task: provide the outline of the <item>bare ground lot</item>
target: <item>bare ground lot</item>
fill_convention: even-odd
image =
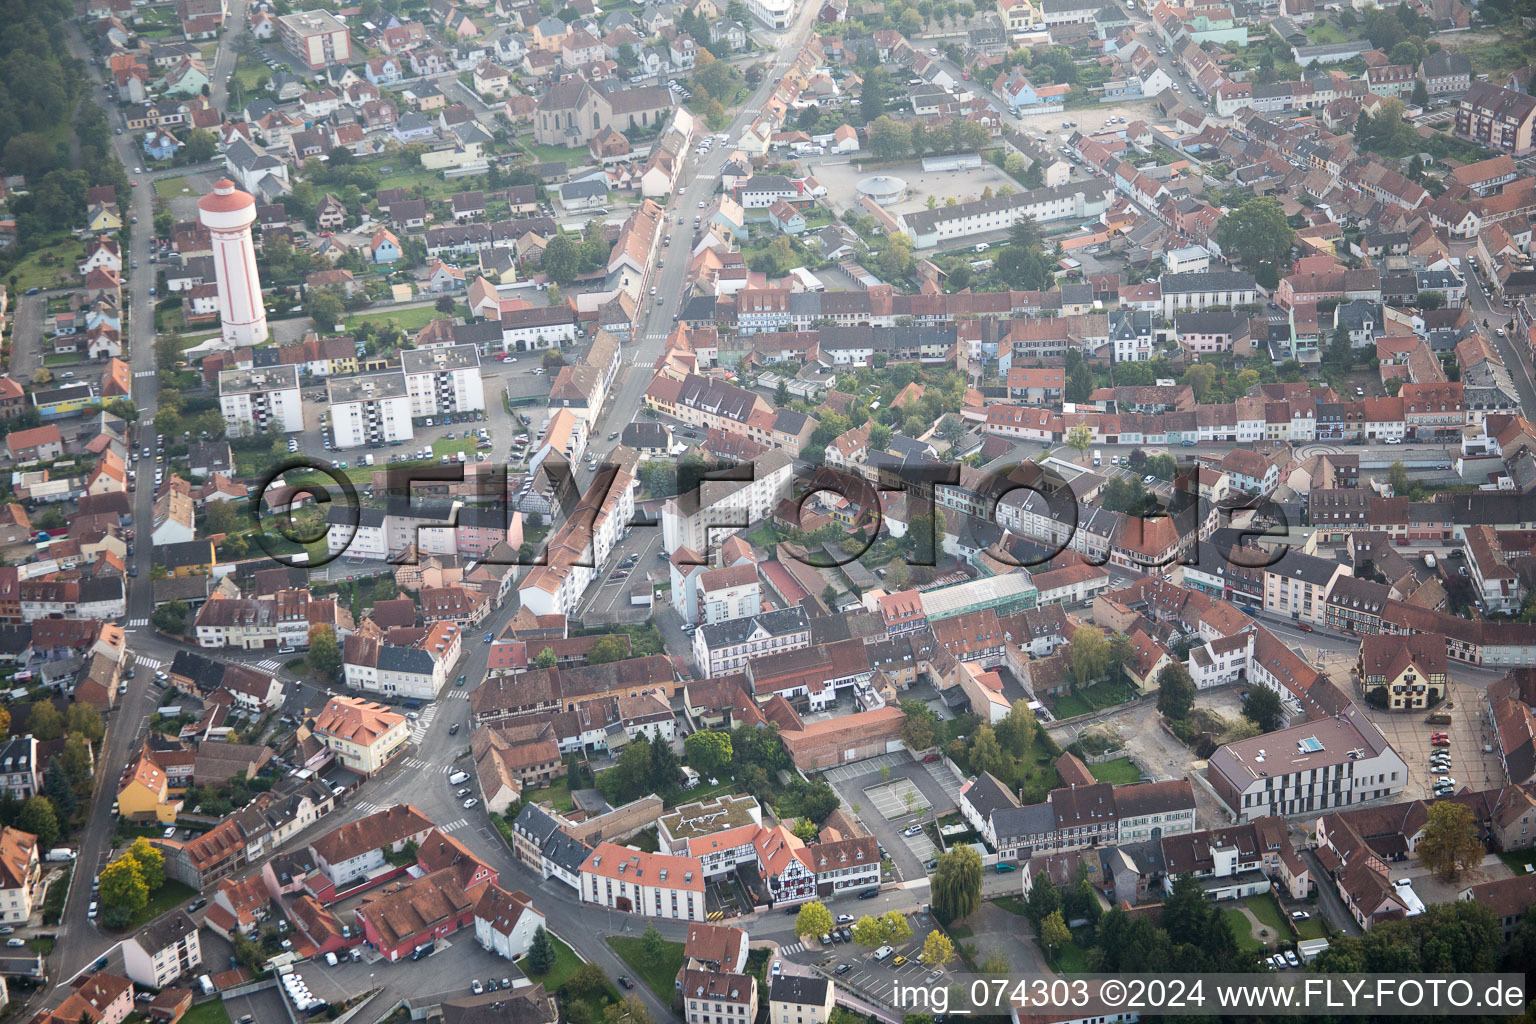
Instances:
[[[931,194],[941,206],[950,198],[963,202],[978,199],[988,186],[995,192],[1005,184],[1019,190],[1020,185],[995,165],[984,162],[980,168],[960,171],[924,172],[918,161],[895,164],[883,164],[874,170],[861,170],[844,158],[809,161],[810,172],[828,189],[828,199],[838,213],[857,205],[856,182],[872,174],[900,177],[906,181],[909,191],[906,199],[887,208],[892,214],[916,212],[925,208]]]

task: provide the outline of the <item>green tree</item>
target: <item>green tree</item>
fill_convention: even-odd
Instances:
[[[702,730],[691,734],[684,740],[684,756],[688,765],[704,775],[713,775],[733,760],[732,736],[727,732],[714,730]]]
[[[147,839],[141,836],[133,842],[123,855],[130,858],[137,864],[142,878],[150,891],[158,890],[165,883],[164,857],[161,851],[149,843]]]
[[[1027,756],[1035,740],[1038,730],[1038,721],[1027,700],[1021,698],[1013,702],[1006,717],[995,726],[995,733],[1000,744],[1006,752],[1014,758],[1022,760]]]
[[[981,724],[975,731],[972,738],[969,756],[972,768],[978,772],[988,772],[1000,778],[1012,778],[1011,761],[1004,753],[997,739],[994,729],[989,724]]]
[[[1427,88],[1423,80],[1416,80],[1411,97],[1411,102],[1416,106],[1423,108],[1427,107],[1429,100]]]
[[[653,967],[661,963],[666,954],[666,941],[656,928],[654,922],[648,922],[646,928],[641,937],[641,954],[645,963]]]
[[[329,334],[343,320],[346,308],[344,299],[338,290],[331,288],[311,288],[304,304],[304,309],[316,329],[323,334]]]
[[[899,231],[887,236],[874,262],[876,271],[889,280],[902,280],[910,274],[913,264],[912,246],[906,235]]]
[[[544,928],[540,926],[536,930],[530,945],[527,964],[529,974],[536,978],[547,974],[554,967],[557,957],[552,941]]]
[[[902,701],[901,706],[905,716],[902,727],[902,739],[912,751],[922,751],[934,745],[937,734],[938,719],[923,701]]]
[[[557,232],[548,242],[542,254],[540,266],[543,272],[558,284],[565,285],[575,279],[579,268],[579,257],[576,244],[564,232]]]
[[[1478,835],[1476,824],[1469,808],[1464,805],[1445,801],[1434,801],[1428,805],[1428,817],[1415,852],[1420,862],[1433,871],[1444,881],[1454,881],[1462,871],[1479,861],[1486,851]]]
[[[1240,713],[1256,725],[1261,733],[1273,732],[1284,724],[1285,715],[1283,706],[1278,694],[1267,686],[1251,685],[1242,701]]]
[[[1067,445],[1077,450],[1079,459],[1093,442],[1093,435],[1091,427],[1083,423],[1078,423],[1069,428],[1066,437]]]
[[[868,446],[871,450],[884,451],[888,449],[893,435],[891,428],[878,422],[870,422],[868,430]]]
[[[1182,663],[1175,661],[1163,668],[1158,678],[1158,698],[1157,705],[1159,712],[1169,719],[1177,721],[1186,718],[1194,705],[1196,691],[1192,680],[1186,668]]]
[[[905,155],[910,147],[910,130],[904,125],[887,116],[880,116],[868,127],[868,141],[871,152],[878,160],[893,160]]]
[[[592,644],[587,657],[589,665],[600,665],[616,661],[624,660],[629,654],[629,645],[625,643],[623,638],[616,635],[602,636]]]
[[[99,711],[90,705],[76,703],[69,706],[65,714],[65,732],[72,734],[77,734],[92,743],[97,743],[104,737],[105,727]]]
[[[324,679],[331,680],[336,678],[342,667],[342,653],[333,628],[327,625],[318,624],[311,627],[309,634],[309,647],[306,658],[310,667]]]
[[[824,904],[819,901],[812,901],[801,906],[796,916],[794,932],[799,938],[805,939],[830,933],[833,926],[833,917]]]
[[[106,911],[119,913],[125,921],[144,910],[148,903],[149,889],[135,860],[125,857],[121,857],[105,866],[100,873],[99,894],[101,904]]]
[[[168,373],[174,370],[176,363],[182,359],[183,342],[179,334],[173,331],[168,333],[157,335],[154,342],[154,348],[157,367],[163,373]]]
[[[1078,686],[1086,686],[1102,678],[1109,663],[1109,647],[1102,630],[1092,626],[1080,626],[1072,634],[1069,647],[1073,676]]]
[[[912,935],[912,928],[904,913],[898,910],[889,910],[880,916],[879,921],[883,944],[898,945],[910,939]]]
[[[1129,668],[1136,663],[1137,659],[1135,645],[1125,633],[1116,631],[1109,636],[1109,663],[1115,670],[1117,681],[1126,682]]]
[[[1026,901],[1026,914],[1038,929],[1050,914],[1059,910],[1062,898],[1046,872],[1041,872],[1033,878]]]
[[[928,966],[941,971],[957,956],[952,940],[941,930],[935,929],[925,938],[921,954],[921,961]]]
[[[206,532],[227,534],[233,530],[238,519],[238,515],[234,502],[222,501],[209,501],[206,506],[204,514],[204,523]]]
[[[868,948],[875,948],[884,944],[883,930],[878,919],[868,914],[859,918],[852,927],[852,937],[854,942]]]
[[[540,669],[545,669],[554,668],[558,662],[558,658],[553,649],[549,647],[545,647],[538,655],[535,660],[535,666]]]
[[[183,147],[180,155],[185,162],[191,164],[203,163],[212,159],[217,150],[217,139],[212,133],[204,129],[193,129],[183,141]]]
[[[1183,377],[1182,382],[1190,386],[1196,402],[1203,402],[1209,392],[1216,375],[1216,368],[1206,363],[1194,363],[1188,367]]]
[[[603,1012],[603,1024],[652,1024],[653,1019],[642,1001],[634,995],[626,995],[616,1003],[606,1006]]]
[[[1253,196],[1244,200],[1222,217],[1217,226],[1218,240],[1224,252],[1234,256],[1257,275],[1260,267],[1268,267],[1272,272],[1285,263],[1294,235],[1278,199],[1268,196]]]
[[[1405,464],[1399,460],[1393,463],[1389,469],[1389,482],[1395,495],[1406,496],[1412,488],[1412,484],[1409,478]]]
[[[64,734],[65,718],[50,700],[45,699],[34,703],[30,708],[27,720],[27,729],[36,739],[49,741],[58,739]]]
[[[649,741],[643,736],[639,736],[627,745],[614,767],[603,773],[599,780],[599,786],[611,802],[626,802],[645,794],[650,776],[651,758]]]
[[[1042,921],[1040,939],[1048,958],[1054,961],[1056,954],[1071,942],[1071,933],[1062,917],[1060,909],[1051,913]]]
[[[989,951],[979,966],[980,973],[991,975],[1007,975],[1012,973],[1012,963],[1006,953],[999,949],[994,949]]]
[[[159,631],[170,634],[180,634],[184,632],[187,616],[190,610],[185,602],[177,600],[163,605],[158,608],[152,613],[151,620],[152,625]]]
[[[931,875],[931,895],[933,911],[939,920],[946,924],[966,918],[979,908],[981,900],[982,861],[974,846],[960,843],[940,856]]]

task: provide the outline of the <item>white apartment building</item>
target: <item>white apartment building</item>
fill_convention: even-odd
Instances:
[[[747,0],[747,7],[752,16],[766,27],[776,30],[784,30],[789,28],[794,19],[795,7],[793,0]]]
[[[546,564],[533,567],[519,585],[521,604],[536,614],[572,614],[585,590],[594,580],[633,517],[638,479],[622,469],[599,472],[574,510],[550,537],[546,546]]]
[[[671,553],[684,546],[708,560],[710,544],[719,544],[736,532],[766,517],[789,492],[793,466],[791,458],[781,450],[772,450],[757,457],[751,464],[754,478],[750,481],[703,481],[694,492],[668,500],[663,508],[662,521],[665,550]]]
[[[810,643],[810,630],[804,611],[797,606],[741,618],[701,625],[694,635],[694,653],[696,662],[706,677],[713,677],[742,668],[751,660],[807,647]]]
[[[834,1003],[832,985],[827,978],[811,975],[781,975],[772,978],[770,983],[768,1024],[827,1024]]]
[[[255,433],[295,433],[304,429],[297,367],[288,364],[257,369],[239,369],[222,371],[219,376],[220,409],[230,436],[245,436]]]
[[[401,353],[403,370],[413,416],[433,416],[485,409],[485,402],[478,349],[472,345],[458,345],[424,350],[407,350]]]
[[[1221,746],[1208,761],[1207,776],[1213,788],[1243,822],[1267,815],[1306,815],[1396,795],[1405,787],[1408,768],[1375,726],[1353,704],[1340,714]]]
[[[758,1001],[756,980],[750,975],[685,968],[680,984],[686,1024],[753,1024],[757,1017]]]
[[[1079,220],[1102,214],[1113,196],[1113,187],[1105,182],[1096,179],[979,200],[899,215],[898,224],[912,238],[915,249],[930,249],[948,241],[985,233],[1006,230],[1019,220],[1027,218],[1042,223],[1070,218]]]
[[[122,947],[125,973],[134,983],[157,989],[163,988],[182,976],[191,974],[203,963],[197,924],[179,907],[123,940]]]
[[[338,449],[348,449],[369,444],[411,440],[414,436],[411,399],[406,392],[406,381],[398,371],[385,371],[375,374],[331,379],[327,382],[334,446]]]
[[[697,921],[706,920],[703,871],[695,858],[649,853],[604,841],[596,847],[580,867],[580,901],[645,916]],[[741,1024],[752,1024],[749,1018]]]
[[[697,587],[699,604],[697,620],[706,623],[716,623],[751,615],[761,607],[761,587],[755,563],[707,571],[701,575]]]
[[[352,51],[348,31],[344,23],[326,11],[314,10],[290,13],[277,19],[280,40],[285,48],[310,71],[320,70],[333,63],[345,65],[352,63]]]
[[[32,912],[41,872],[37,836],[5,825],[0,829],[0,923],[13,926],[26,924]]]
[[[1242,271],[1208,271],[1182,274],[1165,274],[1160,283],[1164,316],[1171,319],[1176,312],[1186,310],[1202,310],[1214,307],[1229,308],[1257,303],[1259,299],[1256,282],[1252,275]]]

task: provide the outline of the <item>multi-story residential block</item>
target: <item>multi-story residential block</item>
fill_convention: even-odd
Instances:
[[[704,624],[695,632],[693,645],[696,662],[707,677],[714,677],[744,667],[750,660],[784,653],[810,646],[810,630],[803,608],[793,607],[740,618]]]
[[[221,371],[219,375],[220,410],[231,436],[244,436],[254,433],[281,433],[298,432],[304,428],[297,366],[279,365],[254,369],[238,369]]]
[[[794,0],[748,0],[748,10],[753,18],[771,30],[780,31],[787,29],[793,23],[796,7]]]
[[[593,903],[623,912],[693,921],[705,921],[705,876],[697,858],[648,853],[605,841],[594,848],[581,866],[579,891],[582,902]]]
[[[1026,218],[1041,223],[1097,216],[1105,211],[1114,193],[1113,186],[1098,179],[1018,193],[897,215],[898,225],[912,238],[915,249],[929,249],[944,243],[975,235],[1007,230],[1016,222]]]
[[[316,739],[333,752],[344,766],[365,776],[377,774],[405,749],[410,737],[407,718],[384,705],[354,697],[332,697],[315,720],[312,732]]]
[[[11,738],[0,745],[0,788],[20,801],[42,792],[42,771],[37,762],[37,743],[34,737],[30,734]]]
[[[537,614],[568,614],[574,611],[581,595],[595,578],[633,517],[638,480],[626,469],[614,467],[597,473],[587,491],[547,541],[545,564],[534,567],[518,586],[522,605]]]
[[[474,345],[458,345],[427,350],[407,350],[400,355],[413,416],[421,417],[484,410],[485,402],[478,351]]]
[[[1536,97],[1486,82],[1473,82],[1457,102],[1455,121],[1456,134],[1488,147],[1521,156],[1531,152],[1533,126],[1536,122]]]
[[[1220,747],[1208,762],[1207,779],[1242,822],[1266,815],[1288,816],[1315,813],[1393,795],[1405,788],[1408,768],[1379,731],[1356,706],[1351,705],[1337,715],[1319,719]]]
[[[770,982],[768,1024],[827,1024],[834,1004],[831,981],[823,977],[810,975],[781,975],[773,978]]]
[[[703,562],[710,561],[713,548],[737,532],[767,517],[789,492],[793,469],[792,458],[780,451],[768,451],[753,459],[750,479],[703,481],[693,491],[668,500],[662,510],[663,543],[670,554],[685,547]]]
[[[327,11],[311,10],[282,15],[277,19],[278,35],[283,46],[310,71],[318,71],[332,64],[351,64],[353,57],[350,38],[346,25]]]
[[[1268,612],[1317,625],[1325,625],[1327,618],[1327,597],[1338,577],[1353,575],[1353,570],[1342,563],[1288,549],[1280,559],[1263,567],[1264,607]]]
[[[1520,576],[1510,565],[1494,528],[1486,524],[1469,525],[1464,531],[1467,570],[1478,600],[1484,609],[1490,612],[1516,614],[1523,608],[1528,591]]]
[[[163,989],[179,978],[190,974],[203,964],[198,925],[179,907],[124,939],[121,946],[125,971],[132,982],[156,989]]]
[[[31,1024],[121,1024],[134,1010],[134,985],[129,979],[100,971],[75,981],[70,992],[55,1009],[39,1011],[31,1020]]]
[[[1239,899],[1269,891],[1272,887],[1271,878],[1282,877],[1282,860],[1294,861],[1296,856],[1289,842],[1285,823],[1278,817],[1260,817],[1250,822],[1218,829],[1201,831],[1162,839],[1161,846],[1164,868],[1164,893],[1171,893],[1175,882],[1181,875],[1192,875],[1200,881],[1207,898],[1212,900]]]
[[[452,622],[438,622],[432,624],[418,642],[407,646],[358,635],[346,636],[343,646],[344,680],[349,687],[395,698],[435,700],[448,684],[450,675],[462,652],[463,631]]]
[[[386,370],[378,373],[331,379],[327,382],[334,446],[339,449],[410,440],[414,437],[412,399],[407,393],[406,382],[399,371]]]
[[[1230,309],[1240,305],[1250,305],[1259,301],[1256,281],[1252,275],[1241,271],[1209,271],[1183,274],[1167,274],[1160,280],[1163,314],[1166,318],[1173,318],[1177,312],[1206,310],[1215,307]]]
[[[0,922],[9,925],[25,925],[31,914],[41,872],[37,835],[4,825],[0,830]]]
[[[684,968],[679,983],[686,1024],[754,1024],[758,1009],[757,981],[749,975]]]

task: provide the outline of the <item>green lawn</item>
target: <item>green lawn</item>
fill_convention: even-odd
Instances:
[[[532,142],[532,134],[519,137],[516,144],[540,162],[564,162],[571,166],[581,166],[590,162],[591,158],[589,151],[585,148],[569,148],[541,145]]]
[[[1052,966],[1061,974],[1079,974],[1088,973],[1089,967],[1086,948],[1075,941],[1069,944],[1059,951]]]
[[[43,357],[43,366],[68,366],[78,364],[84,360],[76,353],[49,353]]]
[[[148,902],[143,910],[133,918],[128,930],[134,930],[155,919],[179,905],[190,901],[198,895],[197,891],[182,883],[168,878],[161,887],[150,894]]]
[[[222,1001],[216,999],[193,1006],[181,1019],[184,1024],[230,1024],[231,1018]]]
[[[1249,952],[1258,952],[1266,947],[1251,936],[1251,922],[1241,911],[1234,908],[1227,908],[1222,911],[1235,937],[1238,949]]]
[[[189,187],[186,177],[176,176],[157,180],[154,185],[156,193],[159,197],[168,198],[179,195]]]
[[[1089,766],[1089,770],[1095,779],[1101,782],[1109,782],[1118,785],[1132,784],[1138,782],[1141,776],[1141,770],[1128,758],[1123,758],[1099,764]]]
[[[1312,44],[1319,45],[1331,43],[1345,42],[1348,38],[1337,27],[1328,22],[1316,22],[1305,31]]]
[[[537,804],[549,801],[557,812],[568,813],[575,810],[574,802],[569,793],[568,780],[564,775],[552,781],[551,785],[545,788],[529,791],[524,794],[524,802]]]
[[[552,933],[548,935],[556,953],[556,962],[547,974],[541,976],[532,973],[528,970],[526,957],[515,962],[532,981],[544,984],[546,991],[554,992],[575,972],[582,962],[566,943]]]
[[[351,315],[343,321],[343,332],[351,332],[361,323],[370,322],[380,326],[391,321],[403,331],[418,331],[433,320],[450,315],[439,312],[432,303],[418,307],[390,310],[369,310]]]
[[[665,1003],[670,1003],[675,989],[675,980],[684,963],[683,942],[665,941],[663,954],[655,964],[649,963],[645,958],[643,938],[623,936],[610,936],[606,939],[617,955],[635,971],[639,979],[645,984]]]
[[[432,442],[432,450],[435,457],[440,458],[444,455],[456,454],[463,451],[470,460],[476,452],[477,438],[469,438],[457,437],[453,440],[440,438]]]
[[[80,279],[75,267],[76,261],[83,257],[83,248],[78,240],[67,238],[53,244],[39,248],[15,267],[7,277],[15,279],[12,294],[17,295],[33,287],[53,289],[77,285]]]
[[[1085,688],[1081,688],[1055,699],[1053,711],[1057,718],[1069,718],[1123,703],[1136,695],[1135,687],[1129,683],[1109,682],[1105,681]]]
[[[1309,918],[1304,921],[1296,922],[1298,933],[1301,939],[1317,939],[1328,938],[1327,928],[1322,920],[1320,911],[1313,910]]]
[[[1284,923],[1284,913],[1272,892],[1266,893],[1248,898],[1244,903],[1256,917],[1279,935],[1287,935],[1289,930]]]
[[[1536,851],[1506,851],[1498,854],[1499,858],[1507,865],[1514,874],[1519,875],[1528,873],[1526,865],[1536,865]]]
[[[1022,897],[1012,896],[995,898],[991,902],[997,907],[1011,914],[1023,917],[1027,916],[1026,905]]]

